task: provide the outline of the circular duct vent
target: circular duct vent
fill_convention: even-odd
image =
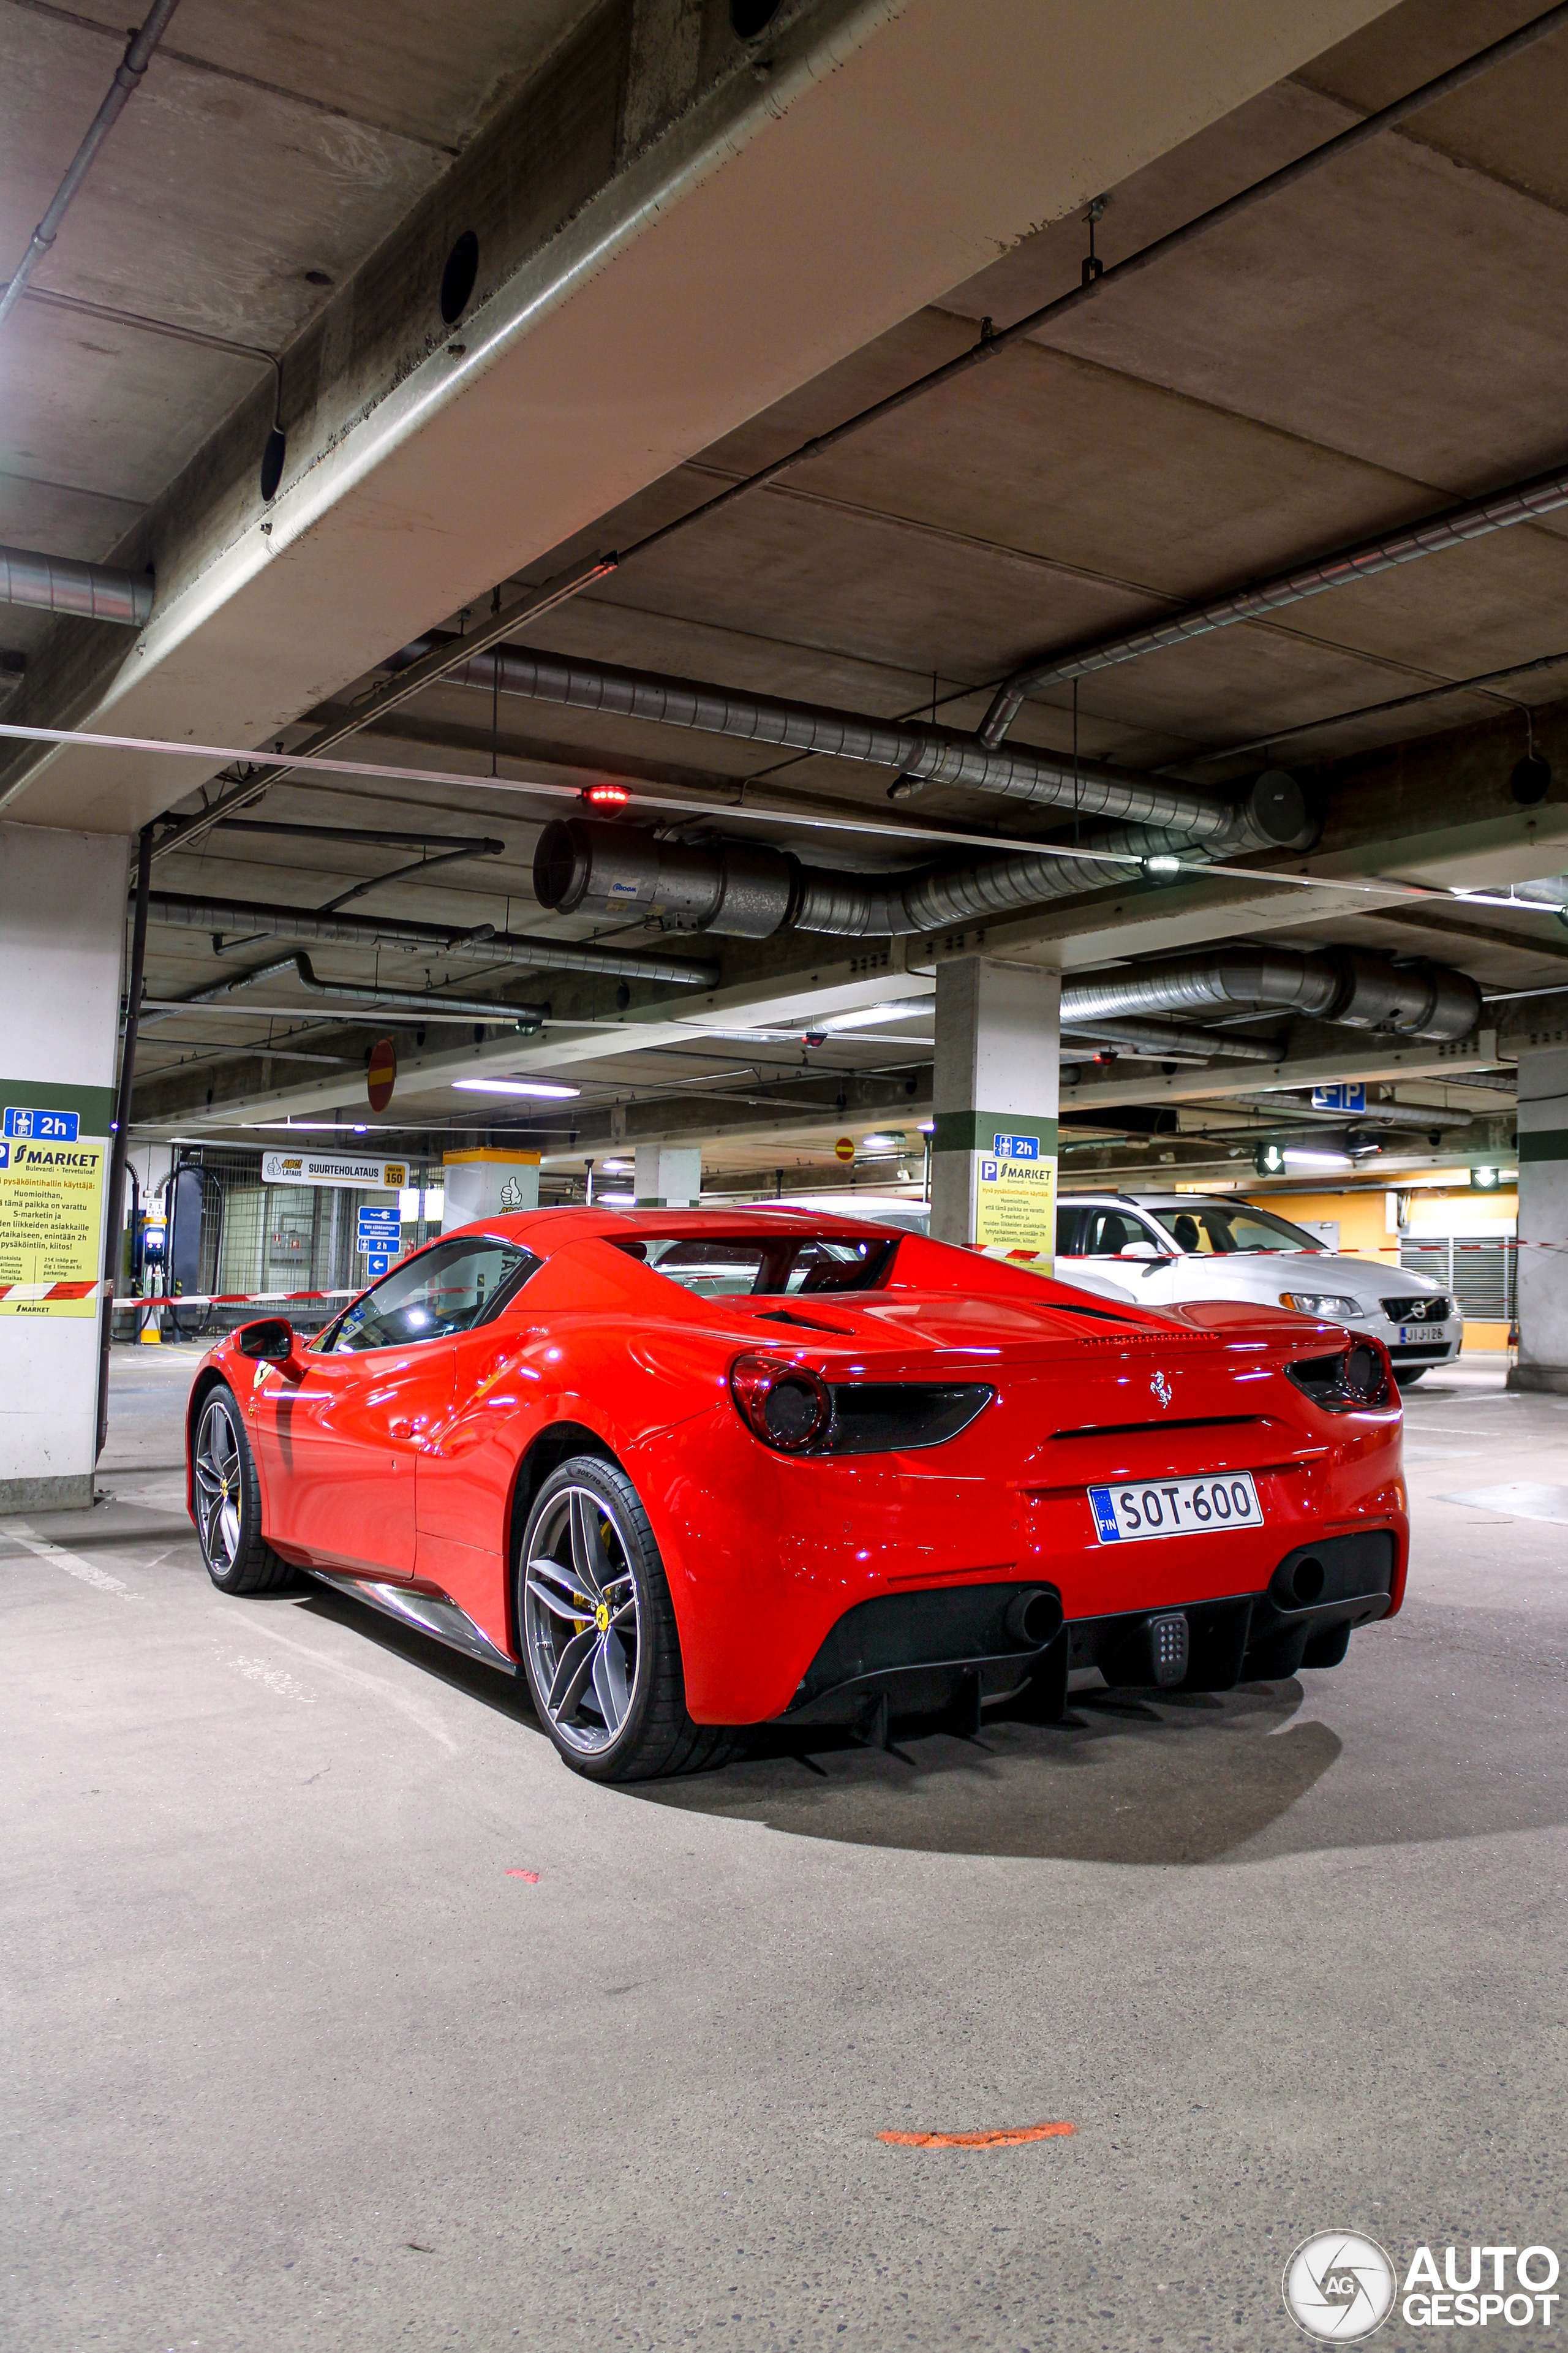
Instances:
[[[731,20],[735,34],[742,40],[754,40],[763,33],[777,11],[780,0],[731,0]]]
[[[1552,774],[1550,764],[1541,754],[1533,753],[1521,759],[1512,770],[1510,777],[1510,791],[1516,804],[1532,807],[1544,799],[1550,787]]]
[[[441,314],[445,324],[453,325],[461,315],[472,295],[477,278],[479,253],[478,234],[468,229],[458,237],[448,254],[442,275],[439,301]]]

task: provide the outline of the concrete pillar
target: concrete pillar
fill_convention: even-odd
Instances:
[[[538,1208],[540,1154],[497,1147],[482,1147],[443,1155],[444,1199],[443,1233],[449,1234],[458,1228],[491,1216]]]
[[[1059,974],[973,956],[939,965],[936,988],[931,1233],[936,1240],[980,1246],[995,1254],[1027,1253],[1031,1263],[1048,1272],[1054,1258],[1059,1061]]]
[[[1509,1373],[1510,1388],[1568,1392],[1568,1023],[1552,1023],[1520,1039],[1518,1116],[1519,1207],[1518,1312],[1521,1338],[1518,1363]]]
[[[89,1506],[96,1455],[98,1359],[108,1164],[114,1097],[130,844],[126,838],[0,824],[0,1006],[5,1008],[0,1054],[0,1512]]]
[[[635,1154],[635,1189],[637,1207],[685,1207],[698,1205],[701,1185],[700,1147],[638,1145]]]

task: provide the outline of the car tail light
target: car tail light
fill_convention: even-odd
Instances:
[[[834,1401],[826,1381],[811,1367],[750,1353],[737,1358],[731,1367],[730,1387],[737,1409],[756,1436],[771,1448],[791,1453],[805,1453],[819,1444],[831,1426]]]
[[[755,1354],[736,1358],[730,1374],[731,1394],[743,1420],[765,1444],[786,1452],[843,1455],[915,1451],[943,1444],[964,1430],[994,1398],[994,1390],[984,1383],[855,1382],[829,1385],[811,1367]]]
[[[1327,1411],[1342,1411],[1384,1406],[1395,1395],[1392,1363],[1381,1342],[1370,1336],[1357,1339],[1346,1348],[1287,1366],[1286,1372],[1294,1384]]]
[[[837,1385],[832,1388],[835,1419],[827,1451],[838,1454],[920,1450],[939,1445],[956,1436],[974,1419],[995,1393],[988,1385],[976,1383],[945,1385],[910,1382],[880,1384],[864,1383]]]

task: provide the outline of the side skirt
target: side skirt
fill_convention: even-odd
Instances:
[[[317,1580],[346,1595],[363,1600],[389,1616],[436,1639],[473,1660],[515,1677],[520,1672],[519,1663],[500,1650],[479,1628],[452,1599],[384,1582],[374,1582],[314,1569],[308,1572]]]

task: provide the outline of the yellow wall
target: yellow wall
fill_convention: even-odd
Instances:
[[[1387,1230],[1385,1192],[1398,1187],[1382,1187],[1311,1193],[1271,1191],[1250,1198],[1255,1205],[1294,1221],[1339,1221],[1342,1253],[1376,1260],[1394,1269],[1399,1266],[1399,1235]],[[1482,1194],[1463,1184],[1454,1187],[1410,1187],[1408,1231],[1415,1234],[1469,1230],[1487,1232],[1512,1231],[1518,1218],[1518,1194],[1514,1187]],[[1507,1324],[1467,1321],[1464,1344],[1466,1352],[1506,1349],[1510,1340]]]
[[[1338,1221],[1340,1228],[1342,1252],[1399,1265],[1399,1236],[1387,1231],[1384,1190],[1367,1187],[1340,1192],[1288,1193],[1272,1191],[1250,1197],[1253,1206],[1272,1211],[1289,1221]]]

